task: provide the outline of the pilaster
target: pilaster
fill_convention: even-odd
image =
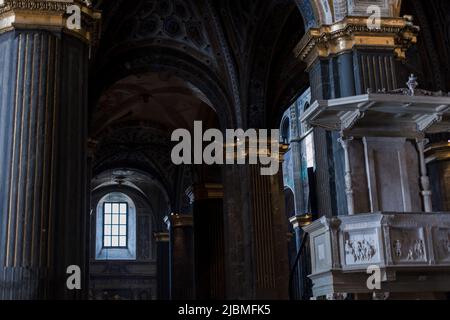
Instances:
[[[195,295],[194,270],[194,253],[193,230],[193,217],[190,215],[171,214],[166,219],[170,235],[170,298],[173,300],[189,300],[194,299]]]
[[[195,267],[196,298],[203,300],[220,300],[225,298],[225,253],[223,203],[223,185],[216,183],[204,183],[192,186],[187,192],[193,204],[194,226]]]
[[[157,265],[158,289],[157,287],[158,300],[168,300],[170,292],[170,276],[169,247],[170,236],[169,232],[159,232],[154,234],[154,236],[157,248]]]

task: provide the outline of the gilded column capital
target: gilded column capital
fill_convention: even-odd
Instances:
[[[381,48],[388,48],[393,50],[399,59],[405,59],[407,50],[411,45],[416,43],[419,27],[412,24],[412,17],[408,16],[401,18],[381,18],[379,27],[376,28],[370,27],[369,17],[354,17],[350,16],[338,22],[328,25],[323,25],[317,28],[311,28],[300,41],[294,50],[295,56],[305,62],[309,68],[318,58],[327,58],[334,55],[349,51],[356,47]]]
[[[158,233],[154,233],[154,237],[156,242],[169,242],[169,232],[156,232]]]
[[[204,183],[202,184],[196,184],[188,188],[185,193],[189,198],[192,204],[195,201],[213,199],[222,199],[224,195],[223,188],[223,184],[213,183]]]
[[[166,218],[166,222],[170,227],[168,228],[187,227],[192,227],[193,225],[193,216],[191,215],[172,214],[167,217]]]
[[[293,226],[295,230],[297,228],[302,228],[312,223],[312,215],[310,214],[306,214],[302,215],[296,215],[288,219]]]
[[[92,45],[96,45],[100,36],[100,25],[101,15],[100,11],[94,9],[84,1],[80,0],[0,0],[0,34],[6,32],[19,28],[24,29],[33,29],[62,30],[67,33],[77,37],[86,42]],[[76,21],[75,16],[79,12],[79,24],[73,27],[72,20]]]

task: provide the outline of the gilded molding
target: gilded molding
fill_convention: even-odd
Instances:
[[[195,201],[213,199],[222,199],[224,195],[223,188],[223,184],[210,183],[201,184],[195,185],[193,187],[189,187],[186,191],[186,195],[190,198],[192,204]]]
[[[283,155],[288,151],[289,145],[283,144],[279,142],[279,138],[278,137],[274,139],[266,138],[247,139],[234,143],[224,144],[223,146],[224,154],[225,158],[234,160],[241,159],[247,159],[251,156],[258,157],[269,157],[278,159],[281,162],[283,162]],[[272,146],[278,145],[279,146],[276,150],[272,150]],[[233,152],[228,152],[228,150],[233,150]]]
[[[170,228],[185,227],[189,227],[193,226],[193,216],[191,215],[187,215],[173,214],[168,217],[168,221],[170,222]]]
[[[348,17],[341,21],[330,25],[324,25],[318,28],[311,28],[300,41],[294,50],[294,53],[297,58],[307,63],[308,67],[312,65],[315,60],[319,58],[325,58],[345,52],[350,51],[355,47],[367,47],[388,48],[393,49],[398,59],[405,59],[407,49],[413,44],[417,43],[417,35],[419,31],[419,27],[413,25],[411,17],[406,16],[403,18],[385,18],[381,19],[381,25],[379,29],[370,29],[367,25],[368,17]]]
[[[59,29],[80,39],[94,46],[98,43],[100,36],[100,26],[101,14],[99,11],[89,7],[82,0],[4,0],[3,4],[0,4],[0,34],[6,32],[19,28],[24,29]],[[67,27],[67,21],[69,17],[67,13],[67,8],[73,5],[78,5],[81,10],[81,29],[77,30],[72,30]]]
[[[302,215],[298,215],[294,216],[289,219],[290,223],[293,225],[294,229],[298,228],[302,228],[312,223],[312,215],[310,214],[306,214]]]
[[[170,237],[168,232],[157,232],[159,233],[154,233],[154,237],[156,242],[169,242]]]

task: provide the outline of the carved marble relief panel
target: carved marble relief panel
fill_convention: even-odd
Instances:
[[[390,236],[392,253],[394,263],[398,264],[411,263],[421,263],[427,261],[427,251],[425,241],[424,232],[423,228],[412,229],[400,228],[392,228],[390,232]]]
[[[380,262],[380,257],[379,238],[375,230],[359,230],[356,232],[352,232],[344,233],[344,250],[345,264],[350,265],[371,264]]]
[[[314,243],[313,250],[314,248],[314,256],[315,256],[313,268],[313,273],[318,273],[330,269],[332,265],[330,239],[329,233],[326,233],[315,236],[313,239]]]
[[[448,228],[437,228],[434,230],[433,237],[434,245],[436,258],[439,264],[440,263],[450,263],[450,229]]]

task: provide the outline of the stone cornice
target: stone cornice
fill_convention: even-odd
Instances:
[[[11,31],[15,29],[37,29],[62,30],[67,33],[75,36],[92,45],[96,45],[100,36],[100,27],[101,13],[93,8],[87,6],[84,1],[74,0],[4,0],[0,7],[0,33]],[[67,13],[68,6],[79,5],[81,13],[81,30],[67,28],[67,20],[70,16]]]
[[[297,58],[307,63],[308,67],[319,58],[325,58],[351,50],[355,47],[381,47],[393,49],[399,59],[405,59],[406,50],[413,44],[417,42],[418,27],[413,25],[411,21],[411,17],[397,18],[385,18],[381,19],[381,26],[377,29],[370,29],[367,23],[368,17],[348,17],[341,21],[330,25],[324,25],[318,28],[311,28],[300,41],[294,50],[294,53]]]

